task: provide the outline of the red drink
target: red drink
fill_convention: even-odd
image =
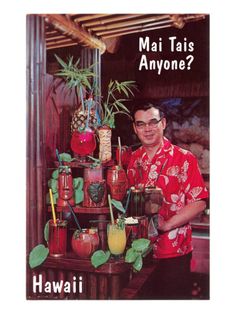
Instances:
[[[65,220],[60,220],[58,218],[55,225],[52,219],[49,222],[49,239],[48,243],[49,251],[50,256],[58,257],[66,254],[67,238],[67,223],[69,223]]]
[[[128,181],[126,173],[124,169],[120,168],[118,167],[120,166],[113,166],[112,168],[108,169],[107,174],[107,184],[109,188],[110,192],[112,198],[118,201],[122,201],[124,197],[126,194],[128,186]]]
[[[72,242],[71,242],[74,253],[83,259],[85,258],[89,258],[92,254],[98,247],[99,243],[99,237],[97,231],[94,229],[83,229],[82,233],[77,230],[75,231],[72,237]]]
[[[139,227],[138,238],[148,238],[148,217],[142,216],[144,217],[139,217],[137,218],[139,222]]]

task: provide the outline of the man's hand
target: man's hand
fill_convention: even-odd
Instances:
[[[162,232],[166,232],[181,226],[187,223],[200,213],[206,208],[206,203],[203,199],[198,201],[194,202],[187,205],[177,212],[177,214],[173,216],[165,222],[164,218],[160,215],[158,215],[158,230]]]
[[[169,231],[171,230],[171,226],[169,222],[164,220],[164,218],[160,215],[158,215],[158,231],[165,232]]]

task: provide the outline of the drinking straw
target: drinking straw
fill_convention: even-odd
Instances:
[[[108,196],[108,202],[110,211],[111,221],[112,225],[114,225],[114,219],[112,207],[111,201],[111,197],[109,193]]]
[[[67,203],[70,209],[76,224],[79,231],[82,232],[82,229],[79,224],[78,220],[74,211],[72,207],[68,201],[67,202]]]
[[[56,226],[56,216],[55,211],[53,198],[52,194],[52,190],[50,189],[49,188],[50,199],[52,211],[53,221],[53,222]]]
[[[80,93],[80,98],[82,106],[82,112],[84,113],[85,112],[85,108],[84,104],[83,95],[82,87],[81,84],[79,89]]]
[[[58,149],[56,149],[56,155],[59,162],[59,166],[62,166],[62,162],[60,157]]]
[[[128,194],[125,206],[125,212],[127,212],[128,207],[130,199],[131,193],[131,188],[130,188],[127,193]]]
[[[90,112],[90,111],[92,104],[92,100],[90,97],[87,102],[88,111],[87,115],[86,124],[86,129],[90,128],[89,127]]]
[[[119,153],[119,166],[122,167],[121,160],[121,152],[122,150],[120,137],[118,137],[118,141]]]

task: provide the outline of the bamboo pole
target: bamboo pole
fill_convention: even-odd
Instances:
[[[102,36],[102,38],[109,38],[113,37],[126,35],[135,33],[144,32],[152,30],[160,29],[165,28],[171,27],[173,25],[171,24],[166,24],[166,25],[157,27],[145,28],[143,28],[131,31],[127,31],[115,33],[112,33]]]
[[[27,18],[27,252],[29,253],[33,246],[42,242],[43,236],[42,231],[45,220],[45,188],[46,184],[45,179],[45,142],[44,115],[45,95],[44,84],[46,69],[46,56],[44,26],[44,20],[42,17],[35,15],[28,15]]]
[[[205,19],[206,15],[207,14],[193,14],[191,15],[186,15],[184,18],[185,21],[192,20],[192,21],[196,21],[200,20]]]
[[[46,34],[46,40],[47,42],[51,40],[58,39],[62,39],[66,38],[66,37],[58,33],[57,34],[53,36],[51,35],[47,36]]]
[[[95,26],[102,25],[103,28],[105,24],[111,23],[119,21],[132,19],[138,17],[143,16],[143,14],[124,14],[120,16],[111,17],[104,19],[100,19],[96,21],[92,22],[88,22],[83,23],[83,26],[90,29],[91,27],[94,31],[94,27],[91,26]]]
[[[67,42],[71,43],[73,41],[69,38],[66,38],[58,40],[53,40],[49,42],[47,42],[47,46],[48,44],[49,46],[54,44],[55,45],[63,43],[69,43]],[[78,44],[77,42],[76,44]]]
[[[158,15],[154,16],[149,16],[145,18],[139,18],[134,20],[117,23],[114,23],[105,27],[107,29],[113,29],[130,26],[134,26],[134,25],[157,21],[169,19],[170,21],[170,16],[168,15]],[[100,27],[95,27],[94,26],[93,31],[96,31],[102,28]]]
[[[107,16],[109,16],[109,14],[93,14],[89,15],[83,14],[85,15],[80,15],[75,17],[74,19],[72,14],[71,16],[72,20],[76,21],[74,22],[79,22],[91,20]]]
[[[58,31],[56,30],[47,30],[47,28],[45,33],[47,37],[48,36],[58,34]]]
[[[94,48],[98,49],[103,53],[105,52],[106,48],[106,47],[105,43],[98,39],[92,36],[79,26],[67,18],[61,15],[55,14],[45,14],[41,15],[44,16],[47,22],[51,24],[58,30],[64,34],[83,44],[84,45],[94,49]]]
[[[49,46],[47,46],[47,50],[57,49],[60,48],[74,46],[78,45],[78,43],[74,43],[70,42],[71,43],[64,44],[60,44]]]
[[[108,34],[110,34],[116,32],[131,31],[137,29],[149,28],[154,26],[158,26],[164,24],[170,23],[170,21],[169,20],[165,20],[167,21],[156,22],[145,24],[133,26],[124,27],[116,30],[106,30],[99,32],[95,33],[98,35],[96,36],[102,36]]]

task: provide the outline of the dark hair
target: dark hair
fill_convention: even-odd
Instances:
[[[131,113],[132,119],[134,122],[134,117],[136,112],[139,110],[147,111],[149,109],[153,108],[158,109],[160,114],[160,118],[164,118],[165,116],[165,114],[161,106],[157,104],[154,104],[150,102],[144,101],[140,101],[136,103],[135,102],[133,109]]]

